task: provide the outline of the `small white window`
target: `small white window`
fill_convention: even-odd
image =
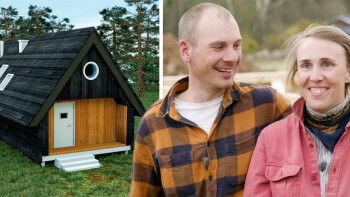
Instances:
[[[0,71],[0,79],[2,76],[5,72],[9,66],[9,65],[4,64],[4,65],[1,66]]]
[[[96,79],[99,73],[99,69],[98,65],[94,62],[91,61],[91,62],[86,63],[83,68],[83,73],[86,79],[91,80],[92,80]]]
[[[3,80],[0,85],[0,91],[3,91],[11,80],[13,78],[14,74],[7,74],[5,78]]]

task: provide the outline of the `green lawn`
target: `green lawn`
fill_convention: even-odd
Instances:
[[[77,172],[67,173],[55,167],[52,162],[47,162],[44,168],[16,149],[1,140],[0,141],[0,192],[0,196],[77,196],[128,196],[131,181],[132,159],[132,151],[127,156],[123,153],[118,153],[96,156],[103,165],[102,168]],[[151,87],[142,95],[141,100],[147,109],[152,103],[158,99],[158,87]],[[135,127],[137,128],[140,120],[137,116],[135,120]]]

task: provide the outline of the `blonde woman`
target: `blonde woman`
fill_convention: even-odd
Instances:
[[[245,186],[244,196],[325,196],[350,196],[350,124],[348,123],[350,115],[350,102],[346,91],[350,78],[349,70],[350,62],[350,37],[336,26],[319,26],[310,28],[290,38],[287,42],[288,57],[291,67],[288,78],[294,83],[295,75],[301,97],[293,106],[294,113],[286,118],[267,127],[260,134],[250,165]]]

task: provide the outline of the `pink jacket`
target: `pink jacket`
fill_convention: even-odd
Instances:
[[[314,141],[311,137],[305,130],[303,109],[305,105],[305,100],[301,98],[293,105],[293,113],[284,119],[270,125],[263,130],[258,138],[258,141],[252,157],[245,185],[244,196],[251,197],[286,196],[296,197],[299,196],[321,196],[319,175],[317,157],[317,152]],[[336,196],[341,197],[350,195],[350,137],[349,132],[350,128],[350,124],[348,123],[345,131],[335,147],[327,184],[326,193],[326,197]]]

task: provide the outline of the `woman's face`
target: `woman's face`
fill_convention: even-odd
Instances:
[[[346,54],[344,48],[340,45],[332,41],[310,37],[302,40],[297,52],[297,63],[298,69],[297,73],[299,89],[300,94],[312,109],[320,112],[329,110],[340,104],[345,98],[345,84],[350,82],[350,77],[349,70],[347,67]]]

